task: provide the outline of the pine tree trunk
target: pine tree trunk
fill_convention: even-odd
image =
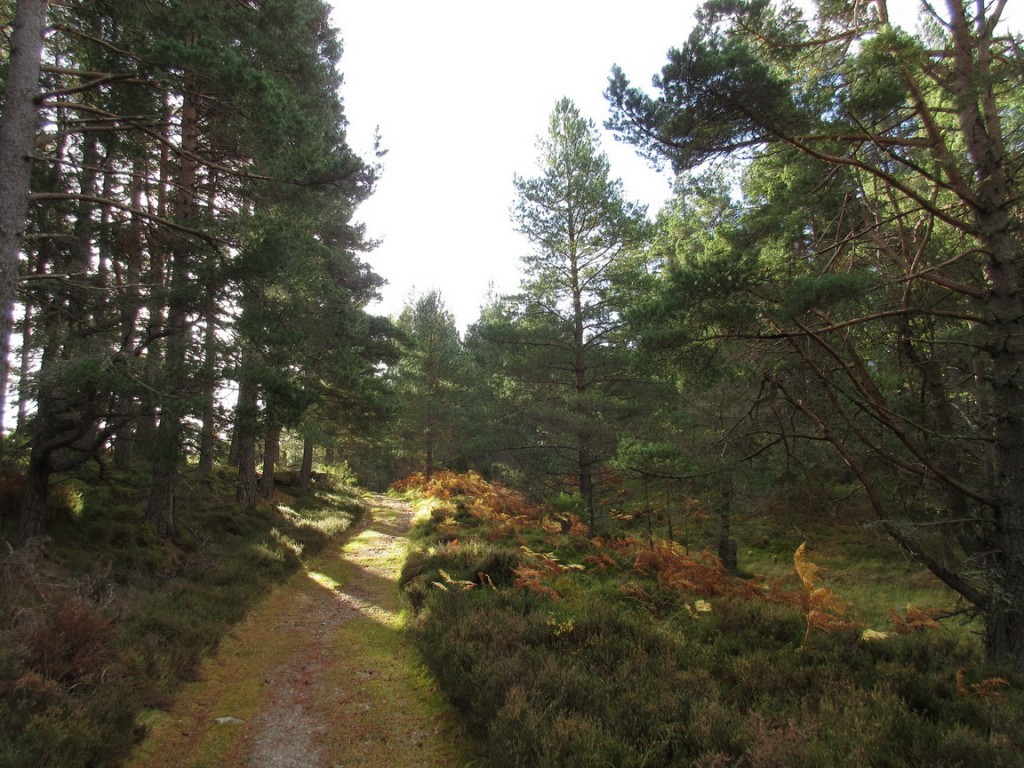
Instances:
[[[301,493],[305,493],[309,487],[311,478],[314,454],[315,443],[309,435],[304,436],[303,451],[303,456],[300,469],[298,486]]]
[[[434,428],[431,420],[431,416],[428,412],[428,421],[425,432],[425,476],[428,481],[432,477],[434,470]]]
[[[45,533],[48,512],[47,507],[50,472],[48,456],[40,458],[34,444],[32,457],[26,470],[24,491],[21,503],[20,527],[19,536],[22,544]],[[33,444],[42,439],[38,435],[34,438]]]
[[[578,436],[579,443],[578,448],[578,474],[579,492],[587,510],[589,531],[592,536],[596,534],[596,512],[594,500],[593,475],[589,444],[585,435]]]
[[[147,517],[154,526],[160,537],[171,539],[175,536],[175,523],[176,489],[180,456],[182,431],[180,417],[174,404],[168,403],[161,413],[155,441],[151,451],[152,477],[147,507]]]
[[[145,357],[143,376],[146,385],[142,391],[136,423],[136,452],[147,461],[155,458],[155,448],[157,440],[158,406],[155,393],[159,390],[160,371],[164,363],[164,352],[165,340],[161,335],[168,325],[165,297],[170,288],[167,272],[168,249],[161,231],[155,230],[148,239],[149,268],[146,278],[151,287],[147,310],[146,338],[143,342]],[[160,157],[156,184],[157,212],[161,217],[168,217],[170,213],[169,192],[175,185],[172,175],[170,146],[174,140],[168,132],[160,144]],[[172,126],[174,109],[171,103],[171,97],[168,93],[165,97],[163,120],[166,126]]]
[[[997,505],[991,541],[993,551],[991,567],[993,575],[990,603],[987,607],[985,636],[987,657],[991,661],[1012,666],[1019,671],[1024,671],[1024,383],[1019,378],[1024,368],[1024,301],[1016,261],[1018,256],[1012,236],[1005,229],[1001,236],[990,239],[989,249],[993,256],[988,271],[991,288],[988,309],[991,338],[990,342],[992,402],[997,415],[994,433],[995,457],[995,496]]]
[[[114,465],[117,469],[125,472],[130,471],[134,463],[135,426],[131,421],[127,421],[115,433],[113,439],[113,457]],[[122,407],[128,408],[133,405],[125,400]]]
[[[147,517],[154,526],[159,536],[166,539],[173,539],[175,532],[175,514],[177,467],[174,458],[174,443],[178,437],[172,433],[170,426],[162,423],[158,431],[158,446],[156,451],[157,461],[154,467],[147,508]],[[159,460],[160,453],[167,456],[166,460]]]
[[[272,499],[275,491],[275,468],[280,455],[280,438],[282,429],[280,424],[272,423],[267,428],[265,437],[263,471],[260,484],[260,493],[264,498]]]
[[[217,442],[216,429],[217,425],[218,343],[216,334],[218,322],[218,293],[210,286],[204,307],[205,323],[204,342],[203,381],[204,391],[203,396],[202,423],[200,433],[199,472],[207,476],[212,475]],[[219,188],[216,182],[216,173],[211,171],[207,209],[212,219],[216,216],[216,193]]]
[[[182,457],[182,419],[184,415],[183,391],[163,391],[152,461],[154,470],[147,512],[159,535],[171,539],[174,535],[174,514],[178,467]],[[187,379],[187,349],[190,326],[184,293],[191,280],[189,265],[191,255],[189,242],[173,249],[171,261],[171,293],[167,311],[167,343],[163,377],[169,387],[181,387]],[[193,217],[194,211],[197,164],[193,156],[198,141],[198,116],[196,103],[192,93],[184,93],[181,114],[181,141],[182,155],[175,211],[180,220],[187,221]]]
[[[585,353],[584,319],[583,314],[583,297],[580,277],[578,256],[574,253],[571,262],[571,280],[570,287],[573,300],[574,326],[573,336],[574,354],[573,364],[574,370],[574,387],[576,399],[575,409],[578,420],[577,430],[577,464],[579,491],[587,510],[590,535],[596,535],[596,513],[593,482],[593,461],[589,433],[590,410],[587,401],[587,361]]]
[[[976,182],[970,202],[975,216],[975,235],[987,260],[985,267],[988,289],[985,299],[985,317],[989,335],[991,403],[995,419],[993,434],[995,473],[995,508],[991,528],[991,592],[988,605],[984,607],[986,653],[988,660],[1024,671],[1024,379],[1024,288],[1021,284],[1018,192],[1011,184],[1010,162],[1001,128],[1003,116],[991,85],[991,39],[984,32],[975,37],[963,6],[949,2],[955,73],[951,86],[958,105],[957,115],[966,152]],[[1011,224],[1011,211],[1018,217]]]
[[[201,474],[208,476],[213,472],[217,441],[216,436],[217,413],[215,363],[217,342],[213,317],[215,313],[214,308],[207,306],[207,323],[204,341],[203,399],[202,414],[202,422],[200,432],[199,461],[198,469]]]
[[[29,460],[25,475],[25,488],[20,507],[20,527],[19,536],[22,543],[44,534],[47,520],[47,507],[51,466],[51,452],[48,448],[47,443],[53,430],[52,423],[53,404],[49,387],[43,382],[36,395],[37,407]],[[53,363],[53,359],[56,355],[56,346],[52,343],[44,349],[41,366],[44,370]]]
[[[122,297],[120,305],[120,343],[119,354],[128,360],[137,353],[138,337],[138,319],[141,302],[141,285],[143,271],[144,233],[141,216],[133,213],[124,250],[125,274],[121,288]],[[125,420],[115,433],[113,439],[114,466],[123,471],[129,471],[134,463],[140,409],[136,400],[126,396],[119,399],[118,411]],[[130,197],[133,210],[141,210],[143,199],[143,178],[146,171],[146,163],[136,159],[130,185]]]
[[[238,468],[239,464],[238,433],[238,429],[235,425],[231,430],[228,448],[228,455],[227,459],[229,467]]]
[[[236,497],[245,511],[255,509],[258,501],[258,493],[256,469],[256,421],[258,397],[257,385],[244,376],[239,385],[239,395],[235,417],[235,448],[238,466]]]
[[[29,384],[32,360],[32,339],[33,308],[31,304],[26,302],[24,306],[24,312],[22,324],[22,342],[20,358],[20,369],[18,393],[18,405],[16,429],[20,434],[24,432],[28,423]],[[0,447],[0,460],[2,460],[2,447]]]
[[[10,44],[2,115],[0,119],[0,250],[0,437],[3,433],[6,410],[6,394],[10,373],[9,356],[14,323],[14,309],[19,268],[19,255],[24,236],[29,200],[33,147],[38,127],[38,113],[35,101],[38,94],[42,53],[48,5],[48,0],[17,0]],[[0,438],[0,460],[3,461],[3,442]]]

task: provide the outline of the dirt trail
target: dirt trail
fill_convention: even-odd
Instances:
[[[343,543],[339,543],[274,592],[237,627],[214,658],[205,663],[199,681],[186,687],[169,713],[152,722],[150,734],[128,764],[129,768],[232,768],[443,768],[476,765],[462,747],[466,742],[404,634],[405,607],[396,583],[413,514],[409,505],[380,495],[369,498],[370,508]]]

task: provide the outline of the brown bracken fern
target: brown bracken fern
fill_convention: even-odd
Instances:
[[[804,651],[812,631],[819,631],[827,634],[844,629],[856,627],[856,623],[844,620],[847,604],[829,589],[817,585],[821,568],[806,557],[806,541],[797,548],[794,557],[795,570],[804,588],[803,605],[807,623],[804,637],[799,650]]]
[[[956,676],[956,685],[958,694],[963,697],[974,695],[980,698],[993,699],[997,699],[1002,696],[998,688],[1009,687],[1010,683],[1006,679],[999,677],[992,677],[984,679],[980,683],[972,684],[969,689],[966,683],[965,677],[966,677],[964,668],[960,667],[957,671]]]

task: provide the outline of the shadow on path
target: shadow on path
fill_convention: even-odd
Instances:
[[[184,689],[170,712],[157,722],[129,764],[130,768],[225,766],[253,768],[430,768],[481,765],[467,756],[459,727],[404,633],[405,604],[396,584],[413,515],[410,505],[387,497],[369,496],[367,512],[349,534],[266,598],[232,633],[219,652],[204,665],[201,681]]]

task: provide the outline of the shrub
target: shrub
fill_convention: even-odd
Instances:
[[[470,499],[449,499],[454,507],[423,528],[426,536],[451,523],[454,540],[442,544],[425,537],[406,562],[402,580],[418,613],[414,637],[445,692],[483,741],[493,766],[755,766],[949,766],[970,764],[1024,767],[1024,747],[1017,723],[1024,708],[1024,679],[1002,681],[980,667],[977,643],[937,634],[928,614],[907,611],[902,634],[862,640],[857,621],[846,618],[842,599],[820,583],[818,569],[801,547],[794,563],[800,586],[796,591],[731,577],[708,554],[691,557],[675,545],[624,538],[587,541],[542,515],[527,519],[482,512]],[[588,566],[584,572],[560,563],[570,557]]]
[[[514,580],[516,568],[522,563],[522,553],[509,548],[477,541],[465,545],[458,543],[439,544],[411,552],[404,563],[399,582],[404,588],[414,609],[419,611],[431,592],[440,589],[437,585],[449,580],[466,582],[473,585],[490,587],[510,585]]]
[[[11,635],[29,669],[50,680],[66,683],[92,683],[101,676],[105,668],[114,662],[116,655],[113,645],[114,628],[110,620],[98,610],[96,604],[78,597],[54,592],[49,601],[32,610],[22,612],[16,620]]]

